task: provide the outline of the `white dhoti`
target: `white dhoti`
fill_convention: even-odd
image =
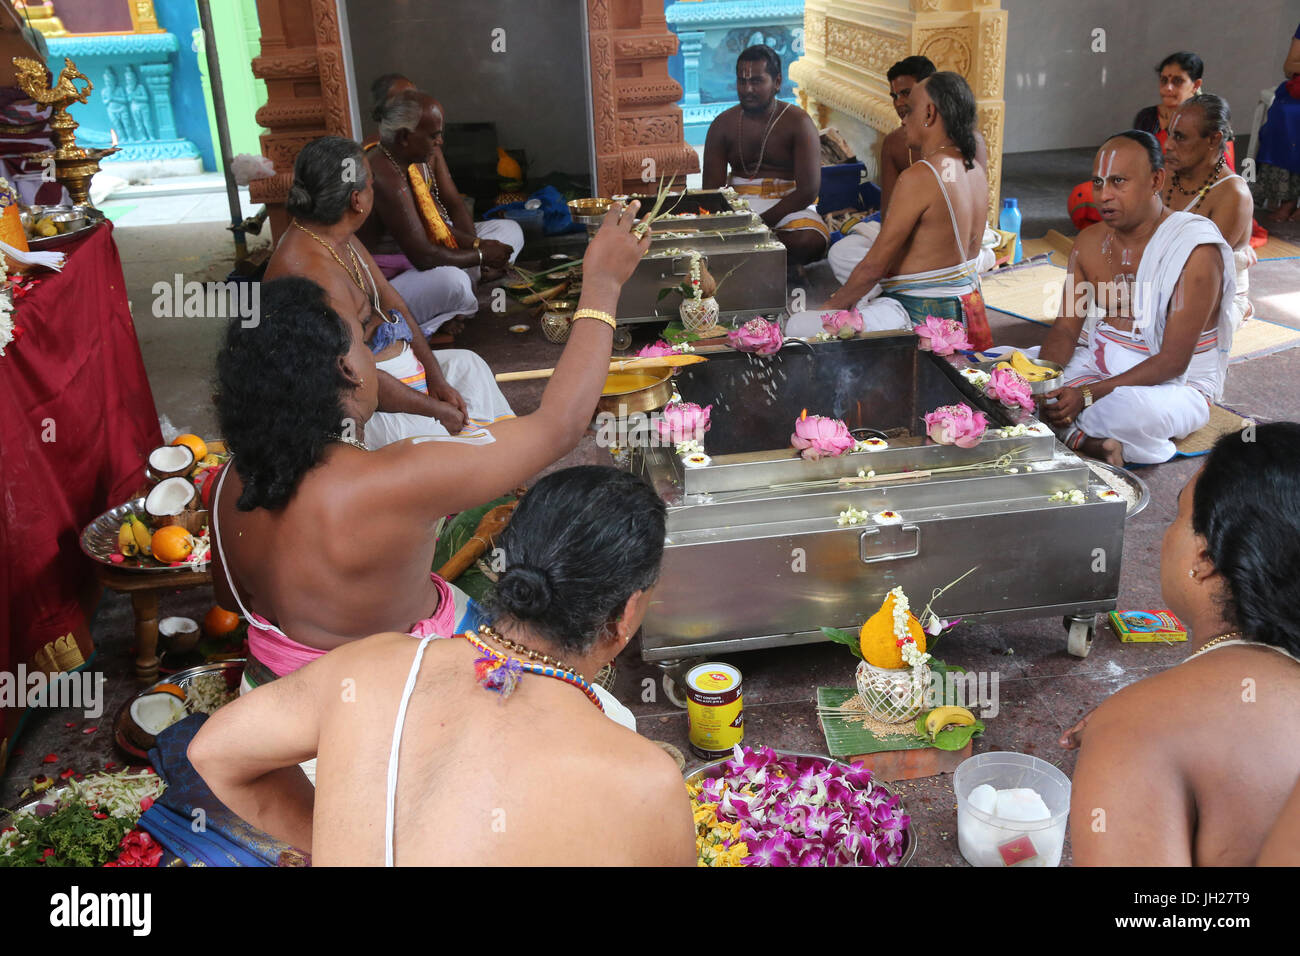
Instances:
[[[504,219],[493,219],[474,223],[475,232],[480,239],[497,241],[510,246],[511,251],[508,262],[512,265],[523,248],[525,241],[522,229],[516,221]],[[481,280],[480,267],[476,266],[466,270],[475,286]]]
[[[774,206],[798,187],[794,181],[775,179],[755,179],[732,176],[731,187],[746,199],[752,211],[760,215]],[[775,232],[806,230],[817,232],[828,244],[830,232],[814,205],[788,213],[773,227]]]
[[[882,225],[879,221],[859,222],[842,238],[830,247],[827,258],[837,282],[843,285],[857,266],[866,256],[879,235]],[[980,252],[973,262],[976,270],[980,273],[990,272],[996,264],[994,249],[1000,236],[993,230],[986,228],[983,238]]]
[[[468,420],[461,435],[478,431],[494,423],[515,415],[497,386],[493,373],[485,361],[473,351],[458,349],[440,349],[432,352],[447,382],[461,394],[467,406]],[[366,446],[373,450],[402,439],[425,436],[436,437],[450,434],[445,426],[434,417],[400,412],[376,412],[365,425]],[[409,344],[403,343],[401,354],[377,363],[377,368],[388,373],[409,386],[423,392],[427,391],[424,371]]]
[[[473,282],[467,270],[452,266],[442,266],[422,271],[411,268],[392,277],[389,282],[410,308],[412,316],[425,336],[433,334],[447,321],[460,315],[472,315],[478,311],[478,305]]]
[[[1173,380],[1153,386],[1122,386],[1081,411],[1075,422],[1059,433],[1066,444],[1076,448],[1085,437],[1120,440],[1125,461],[1140,465],[1167,461],[1176,453],[1175,442],[1209,423],[1210,402],[1221,400],[1234,328],[1233,317],[1236,280],[1231,251],[1212,221],[1190,213],[1173,211],[1150,238],[1139,265],[1133,300],[1134,330],[1119,330],[1097,316],[1088,319],[1087,344],[1078,346],[1064,372],[1064,385],[1079,385],[1114,378],[1160,352],[1174,290],[1192,251],[1200,245],[1213,245],[1222,255],[1223,269],[1219,308],[1213,327],[1200,335],[1187,368]]]
[[[863,318],[865,332],[893,330],[910,330],[912,326],[906,310],[896,300],[881,297],[879,284],[856,304],[856,308]],[[804,311],[792,314],[787,321],[784,335],[810,339],[823,331],[821,317],[833,310],[822,309]]]
[[[1201,337],[1189,366],[1187,383],[1119,387],[1080,412],[1074,424],[1057,432],[1068,447],[1077,448],[1085,437],[1114,438],[1122,443],[1124,460],[1134,464],[1153,464],[1169,460],[1176,452],[1174,442],[1207,425],[1210,417],[1210,395],[1218,393],[1218,337],[1216,329]],[[1117,329],[1102,320],[1089,333],[1088,344],[1078,347],[1064,371],[1063,384],[1069,387],[1090,384],[1125,373],[1151,356],[1150,350],[1135,333]]]

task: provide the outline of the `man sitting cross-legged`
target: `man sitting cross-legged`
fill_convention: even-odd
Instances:
[[[908,144],[905,126],[901,124],[898,128],[886,135],[881,143],[880,210],[871,216],[854,218],[856,223],[842,225],[843,237],[829,248],[827,260],[837,281],[844,284],[857,265],[864,258],[879,234],[901,174],[921,158],[921,152],[914,146]],[[892,104],[901,122],[910,110],[910,94],[915,86],[938,71],[927,57],[917,55],[907,57],[893,64],[887,73]],[[976,129],[974,162],[984,170],[988,169],[987,144]],[[989,271],[996,264],[992,247],[982,247],[978,265],[980,273]],[[997,235],[986,230],[985,240]]]
[[[460,331],[464,316],[476,313],[475,281],[498,279],[524,246],[519,225],[505,220],[473,224],[460,198],[441,152],[444,124],[442,108],[430,95],[408,88],[390,96],[375,107],[380,126],[378,142],[367,148],[375,178],[375,208],[357,234],[401,295],[409,302],[423,334]]]
[[[815,208],[821,184],[820,144],[816,125],[803,109],[777,99],[782,82],[781,59],[773,49],[761,43],[741,51],[735,67],[739,105],[720,114],[709,127],[704,148],[702,182],[704,189],[716,189],[728,183],[739,192],[787,249],[788,272],[792,278],[800,266],[824,257],[830,233]]]
[[[988,184],[985,170],[974,161],[976,153],[974,96],[966,82],[955,72],[938,72],[915,86],[910,93],[911,107],[902,120],[909,144],[921,158],[901,174],[884,226],[877,240],[821,311],[795,313],[788,320],[786,334],[803,338],[821,330],[820,312],[855,308],[861,312],[866,330],[910,329],[932,316],[959,322],[967,327],[972,345],[980,349],[993,345],[980,290],[978,261],[988,210]]]
[[[1093,183],[1103,221],[1082,231],[1071,254],[1060,313],[1040,350],[1040,357],[1065,366],[1064,387],[1046,395],[1045,417],[1069,447],[1114,464],[1164,462],[1175,454],[1174,442],[1209,423],[1209,402],[1221,398],[1233,330],[1231,304],[1235,290],[1231,250],[1212,221],[1190,213],[1169,211],[1160,200],[1165,178],[1162,153],[1153,135],[1131,129],[1108,140],[1096,156]]]
[[[390,285],[353,233],[369,214],[374,201],[370,161],[355,142],[337,137],[323,137],[305,145],[296,158],[293,181],[285,206],[295,218],[279,242],[267,268],[267,280],[291,274],[311,278],[327,292],[332,307],[347,319],[357,322],[377,362],[379,410],[365,427],[365,442],[373,449],[407,437],[456,435],[467,428],[471,433],[513,415],[486,362],[473,352],[461,349],[442,349],[434,353],[420,331],[404,298]]]

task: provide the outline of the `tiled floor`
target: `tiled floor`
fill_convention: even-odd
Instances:
[[[976,745],[978,751],[1004,749],[1034,754],[1071,773],[1074,754],[1057,749],[1056,739],[1083,714],[1123,686],[1178,662],[1185,654],[1178,646],[1120,644],[1103,624],[1090,657],[1081,660],[1068,656],[1059,618],[960,627],[940,643],[938,653],[950,662],[999,674],[999,712]],[[193,197],[129,198],[149,224],[139,227],[119,219],[117,235],[141,344],[159,412],[177,428],[212,434],[211,365],[224,324],[220,321],[158,318],[151,313],[152,284],[180,272],[187,279],[223,278],[231,267],[224,194],[216,194],[220,212],[204,223]],[[34,713],[0,789],[0,806],[12,800],[32,775],[63,767],[90,769],[121,758],[113,752],[108,732],[112,715],[134,689],[130,653],[133,642],[130,603],[112,594],[104,597],[94,626],[100,666],[109,678],[106,713],[95,722],[60,712]],[[728,656],[746,676],[746,741],[794,750],[825,751],[812,703],[817,685],[851,685],[854,661],[845,649],[831,645],[807,645]],[[1119,603],[1122,608],[1162,607],[1158,572],[1160,544],[1178,490],[1197,469],[1196,460],[1179,460],[1141,471],[1153,494],[1150,506],[1126,526]],[[1004,193],[1020,197],[1028,236],[1062,226],[1052,209],[1062,209],[1075,167],[1088,161],[1070,153],[1007,157]],[[1227,403],[1265,419],[1300,418],[1300,350],[1292,350],[1231,367]],[[561,349],[544,340],[536,321],[515,311],[502,315],[483,310],[457,345],[479,351],[499,371],[553,364]],[[658,667],[641,662],[635,643],[620,661],[615,691],[636,713],[644,734],[672,743],[689,756],[685,716],[665,698]],[[956,847],[956,816],[950,776],[903,783],[901,788],[919,835],[918,865],[963,865]],[[1300,327],[1300,270],[1292,261],[1260,265],[1251,276],[1253,289],[1275,320]],[[1042,341],[1043,328],[996,313],[991,318],[997,341],[1027,346]],[[200,617],[210,605],[210,594],[192,590],[163,598],[163,613]],[[506,394],[521,415],[537,406],[543,382],[508,384]],[[609,460],[590,437],[553,467]],[[505,329],[521,319],[532,327],[525,335],[512,335]],[[1278,230],[1284,238],[1300,239],[1300,225]],[[40,763],[47,752],[59,756],[51,766]]]

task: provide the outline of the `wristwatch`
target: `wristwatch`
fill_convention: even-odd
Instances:
[[[1083,399],[1083,407],[1087,408],[1093,405],[1094,401],[1092,393],[1090,389],[1087,385],[1082,385],[1080,389]]]

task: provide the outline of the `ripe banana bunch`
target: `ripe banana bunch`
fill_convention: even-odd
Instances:
[[[1054,377],[1057,373],[1052,369],[1038,364],[1019,351],[1014,351],[1010,361],[998,362],[995,368],[1012,370],[1018,373],[1029,382],[1044,381]]]
[[[151,544],[152,536],[146,524],[131,512],[119,527],[118,540],[119,551],[125,556],[130,557],[140,554],[151,555]]]
[[[939,732],[948,726],[967,726],[975,723],[975,718],[971,711],[963,707],[957,706],[942,706],[934,709],[928,714],[925,720],[925,729],[929,738],[932,742]]]

